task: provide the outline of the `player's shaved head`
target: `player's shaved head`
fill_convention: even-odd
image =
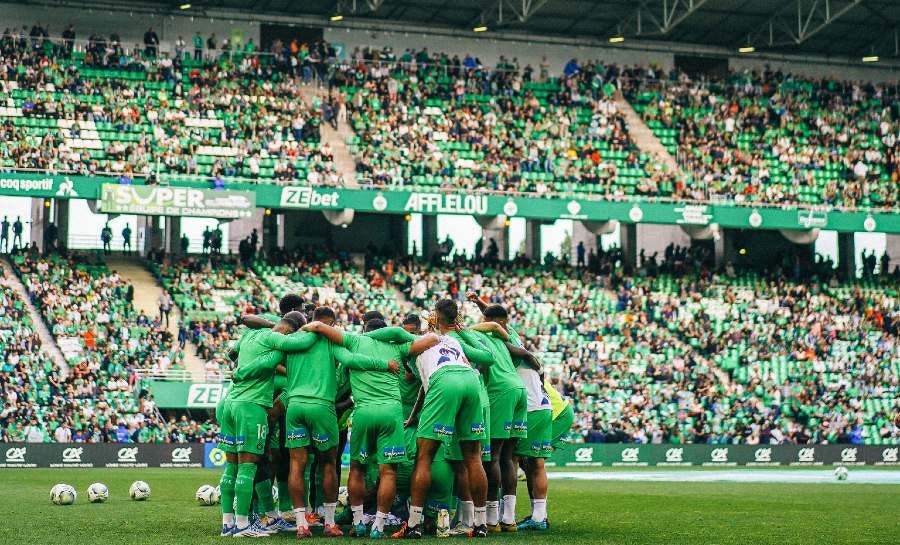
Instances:
[[[386,323],[383,319],[377,318],[369,320],[365,323],[364,331],[368,332],[387,327]]]
[[[293,311],[303,311],[303,301],[302,297],[296,294],[286,294],[279,300],[279,312],[283,315]]]
[[[363,323],[367,324],[371,320],[379,319],[386,322],[385,316],[379,311],[375,310],[371,310],[364,313],[363,318]]]
[[[286,324],[291,330],[291,332],[296,331],[307,323],[306,319],[303,313],[296,311],[290,311],[283,316],[279,325]]]

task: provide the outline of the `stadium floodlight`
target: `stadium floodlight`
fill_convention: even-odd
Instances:
[[[343,20],[343,15],[337,14],[336,14],[330,17],[331,22],[338,22]]]
[[[866,56],[862,57],[862,62],[866,63],[870,63],[879,62],[880,58],[876,55],[868,55],[870,56]]]
[[[625,40],[624,36],[620,35],[616,35],[618,36],[613,36],[608,39],[609,43],[621,43],[625,41]]]
[[[738,50],[739,53],[744,54],[752,53],[756,50],[753,46],[747,45],[749,46],[740,47]]]
[[[482,24],[473,28],[473,32],[485,32],[489,29],[488,28],[487,26]]]
[[[180,10],[187,10],[191,8],[192,7],[190,3],[183,3],[185,4],[181,4],[179,7]]]

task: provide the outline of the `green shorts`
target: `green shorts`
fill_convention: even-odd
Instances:
[[[326,451],[337,446],[339,441],[337,419],[334,404],[321,400],[299,397],[291,397],[286,412],[286,447],[290,449],[314,446],[318,451]]]
[[[227,453],[251,453],[259,455],[264,453],[267,445],[268,419],[265,407],[256,403],[235,401],[226,399],[219,403],[216,409],[216,416],[219,426],[219,448]]]
[[[490,402],[491,407],[490,432],[491,439],[526,438],[528,426],[527,421],[527,394],[524,388],[516,388],[502,392],[491,397]]]
[[[441,441],[446,443],[455,438],[460,441],[481,441],[485,436],[485,424],[480,403],[480,385],[478,377],[471,369],[460,367],[447,367],[437,371],[431,379],[419,420],[417,437]]]
[[[574,422],[574,409],[570,403],[552,422],[551,441],[553,449],[558,449],[566,446],[570,443],[566,440]]]
[[[483,405],[482,410],[485,426],[485,437],[481,440],[482,452],[482,461],[486,462],[491,461],[490,428],[490,405]],[[463,457],[458,440],[454,439],[447,444],[445,449],[446,453],[446,459],[452,461],[462,461]]]
[[[400,403],[388,403],[377,405],[369,405],[355,408],[353,412],[350,442],[350,460],[362,463],[376,462],[378,464],[397,464],[406,460],[407,452]]]
[[[553,451],[551,440],[552,438],[552,411],[548,409],[528,411],[528,433],[527,438],[519,441],[515,453],[519,457],[543,458],[549,458]]]

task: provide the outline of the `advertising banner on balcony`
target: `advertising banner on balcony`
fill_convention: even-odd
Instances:
[[[102,187],[100,208],[103,213],[112,214],[126,214],[172,216],[186,216],[225,219],[236,219],[250,217],[256,206],[255,192],[251,191],[217,190],[169,186],[151,186],[104,184]]]

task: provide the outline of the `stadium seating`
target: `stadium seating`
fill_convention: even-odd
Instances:
[[[47,367],[49,359],[39,355],[40,366],[34,368],[33,377],[40,408],[32,414],[51,438],[50,431],[63,422],[70,426],[73,440],[85,441],[128,440],[137,432],[142,438],[158,425],[158,415],[151,400],[137,394],[135,369],[143,369],[160,372],[179,368],[183,357],[172,342],[171,335],[154,320],[133,310],[130,287],[115,273],[102,264],[93,264],[78,257],[66,259],[57,256],[41,259],[17,256],[14,265],[67,359],[68,373],[64,375],[57,369]],[[51,398],[44,399],[47,382]]]
[[[359,174],[377,184],[408,187],[419,190],[436,190],[449,188],[482,189],[511,192],[561,193],[583,196],[596,195],[619,196],[635,195],[666,196],[674,190],[672,176],[636,147],[613,98],[615,86],[604,79],[602,66],[585,65],[575,76],[536,81],[502,61],[496,69],[452,65],[446,55],[419,56],[414,62],[409,53],[394,61],[340,64],[336,78],[353,106],[350,121],[356,133],[346,141],[357,158]]]
[[[626,93],[635,109],[692,178],[678,196],[700,199],[725,199],[739,202],[788,203],[842,207],[895,208],[900,200],[897,157],[898,120],[890,108],[898,99],[896,87],[810,79],[774,72],[759,74],[741,72],[719,80],[692,80],[682,75],[663,80],[627,79]]]
[[[126,55],[116,62],[99,67],[87,64],[84,53],[45,56],[45,50],[5,50],[0,56],[3,80],[0,85],[0,167],[8,169],[33,169],[121,175],[129,177],[163,174],[167,179],[207,183],[214,178],[242,178],[271,182],[296,180],[335,185],[340,182],[327,145],[319,147],[318,105],[302,100],[298,82],[259,65],[259,58],[225,56],[215,61],[137,59]]]

